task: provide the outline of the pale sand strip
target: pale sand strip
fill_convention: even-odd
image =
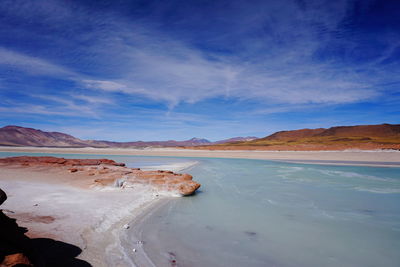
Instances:
[[[307,163],[326,164],[355,165],[380,166],[400,167],[400,151],[392,151],[394,150],[383,151],[294,151],[219,151],[179,149],[169,148],[126,149],[92,148],[49,148],[27,147],[0,147],[0,151],[9,152],[51,153],[72,154],[128,155],[147,156],[163,156],[186,157],[232,158],[253,159],[276,160]]]

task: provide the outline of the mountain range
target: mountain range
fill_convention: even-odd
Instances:
[[[270,150],[337,150],[353,148],[366,149],[400,149],[400,124],[382,124],[376,125],[339,126],[328,128],[305,129],[286,131],[280,131],[262,138],[252,137],[238,137],[212,142],[206,139],[198,138],[194,138],[182,141],[171,140],[165,141],[143,141],[119,142],[100,140],[83,140],[67,134],[58,132],[47,132],[36,129],[17,126],[7,126],[0,129],[0,145],[5,146],[24,146],[47,147],[85,147],[108,148],[133,148],[156,147],[177,147],[203,149],[231,149]]]
[[[123,148],[146,147],[181,147],[205,145],[209,145],[220,144],[238,141],[248,141],[256,139],[256,137],[238,137],[212,142],[206,139],[197,138],[181,141],[170,140],[166,141],[142,141],[122,142],[118,142],[99,140],[83,140],[67,134],[58,132],[47,132],[36,129],[17,126],[6,126],[0,129],[0,145],[5,146],[24,146],[47,147],[86,147],[109,148]]]
[[[381,124],[378,125],[337,126],[329,128],[305,129],[286,131],[280,131],[265,137],[247,141],[241,141],[208,146],[204,148],[211,149],[252,149],[275,150],[339,150],[352,148],[367,149],[400,149],[400,124]]]

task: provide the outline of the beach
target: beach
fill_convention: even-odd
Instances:
[[[176,196],[175,190],[170,192],[153,186],[148,183],[135,183],[131,185],[122,187],[108,186],[100,186],[95,182],[101,176],[101,172],[108,171],[112,174],[121,168],[123,172],[129,172],[129,168],[107,165],[101,165],[94,167],[87,167],[93,174],[84,172],[83,167],[73,168],[68,167],[48,166],[44,164],[12,164],[0,163],[0,188],[7,193],[8,199],[1,207],[6,216],[16,219],[19,227],[25,227],[29,230],[26,235],[32,239],[47,239],[62,243],[75,249],[77,258],[94,266],[133,266],[120,244],[119,239],[121,232],[129,228],[129,222],[156,202]],[[157,173],[164,174],[157,171],[152,171],[153,168],[162,167],[176,171],[182,171],[189,164],[177,163],[172,165],[154,166],[149,166],[149,171],[137,170],[150,178]],[[165,175],[176,175],[171,172]],[[94,174],[95,168],[100,169]]]
[[[1,207],[9,217],[16,218],[19,225],[29,229],[27,235],[31,238],[48,238],[74,245],[82,249],[79,259],[89,262],[92,266],[126,266],[126,260],[117,245],[118,233],[124,224],[128,223],[130,219],[141,212],[150,203],[163,198],[162,196],[156,197],[146,188],[137,188],[130,190],[120,190],[98,191],[85,188],[88,182],[80,179],[73,181],[67,175],[47,170],[28,170],[17,168],[1,168],[0,177],[0,187],[9,195],[7,200]]]

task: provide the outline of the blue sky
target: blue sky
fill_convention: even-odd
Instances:
[[[1,0],[0,5],[0,127],[10,124],[68,133],[83,139],[103,139],[116,141],[186,139],[196,136],[216,140],[236,136],[264,136],[280,130],[362,124],[399,123],[400,111],[400,2],[395,0],[370,1],[366,0],[309,1],[305,0],[247,1],[111,1]]]

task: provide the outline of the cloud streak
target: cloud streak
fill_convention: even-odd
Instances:
[[[0,46],[0,65],[10,68],[18,69],[23,71],[31,75],[61,75],[67,78],[75,75],[73,72],[61,66],[52,63],[44,59],[27,55],[10,50]]]
[[[105,1],[96,2],[95,6],[82,2],[73,3],[55,0],[18,2],[5,0],[0,3],[0,69],[5,75],[0,77],[1,113],[56,115],[74,116],[98,122],[102,118],[127,124],[132,120],[149,128],[152,122],[166,128],[170,126],[177,131],[180,127],[199,131],[198,125],[236,124],[231,121],[243,122],[258,117],[257,125],[268,124],[270,117],[350,105],[385,102],[399,93],[398,85],[400,74],[398,57],[400,35],[386,24],[383,28],[390,30],[357,29],[376,16],[364,17],[374,11],[376,2],[367,0],[361,3],[351,0],[327,1],[305,0],[255,1],[251,4],[241,1],[213,1],[208,3],[165,1],[150,1],[146,5],[138,7],[135,1],[121,1],[118,5]]]
[[[270,30],[268,34],[257,40],[260,47],[256,48],[251,45],[243,44],[245,53],[239,56],[224,55],[198,49],[178,39],[169,36],[150,26],[107,16],[105,21],[107,27],[99,28],[101,13],[93,15],[81,9],[75,12],[62,5],[66,17],[74,15],[78,21],[86,21],[94,29],[89,35],[98,41],[86,47],[81,52],[93,54],[92,61],[100,66],[106,65],[101,59],[109,58],[108,64],[124,66],[114,71],[108,72],[106,76],[115,76],[111,79],[84,74],[78,69],[71,71],[64,67],[39,58],[27,56],[0,48],[1,63],[16,66],[30,73],[36,74],[57,75],[63,78],[69,78],[92,90],[102,90],[108,92],[120,92],[132,95],[140,95],[159,102],[166,102],[171,108],[183,102],[194,103],[207,99],[222,97],[227,97],[235,100],[252,99],[270,103],[300,104],[305,103],[349,103],[367,100],[379,96],[379,90],[370,86],[380,81],[378,77],[374,80],[370,78],[372,68],[361,73],[351,69],[344,70],[337,62],[320,62],[312,57],[325,42],[329,42],[332,34],[326,33],[337,31],[349,7],[348,1],[340,1],[332,6],[319,5],[311,0],[307,6],[289,4],[289,10],[281,9],[283,5],[275,5],[269,10],[261,9],[254,19],[242,21],[246,28],[253,29],[265,24]],[[300,41],[293,43],[289,41],[297,36]],[[79,41],[83,36],[78,34],[75,41]],[[275,46],[280,41],[283,45],[279,47]],[[98,37],[108,36],[104,41]],[[330,8],[334,8],[336,12],[331,12]],[[35,6],[32,10],[39,12]],[[257,53],[261,50],[268,53]],[[281,15],[285,20],[278,19]]]

